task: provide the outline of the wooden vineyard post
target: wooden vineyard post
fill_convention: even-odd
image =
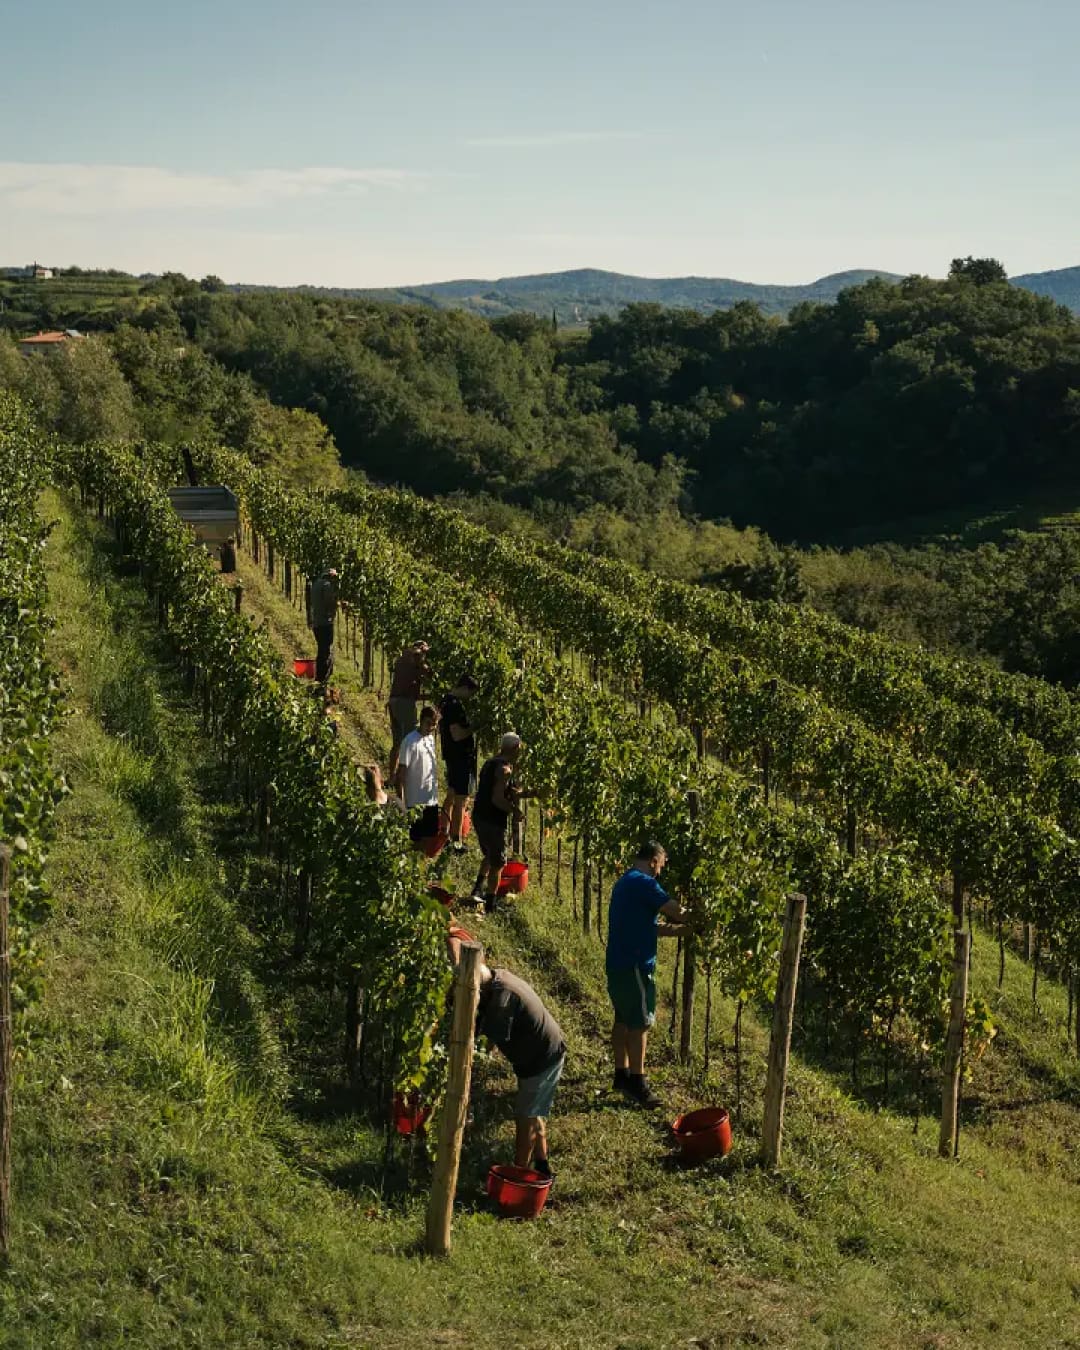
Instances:
[[[684,941],[684,965],[682,986],[679,1061],[683,1063],[689,1062],[692,1050],[693,1015],[695,998],[696,942],[692,931],[687,931]]]
[[[425,1249],[429,1255],[448,1256],[450,1251],[452,1214],[458,1176],[463,1135],[468,1112],[476,1017],[483,951],[478,943],[462,943],[460,959],[455,976],[453,1017],[449,1049],[447,1090],[440,1116],[435,1170],[427,1215]]]
[[[587,935],[591,932],[592,898],[592,873],[591,852],[587,839],[584,848],[584,860],[582,902],[582,916],[583,930]]]
[[[244,588],[242,584],[238,583],[233,587],[234,601],[234,612],[238,614],[241,612],[243,595]]]
[[[693,1017],[695,997],[696,963],[696,937],[691,928],[686,934],[682,945],[684,958],[681,1006],[679,1061],[688,1064],[692,1051]],[[690,819],[696,821],[700,813],[700,799],[696,790],[691,790],[686,797]]]
[[[781,947],[779,976],[775,1000],[766,1081],[761,1160],[766,1167],[775,1168],[780,1164],[782,1149],[783,1120],[792,1028],[801,949],[805,927],[806,897],[801,892],[788,895]]]
[[[969,935],[965,930],[958,928],[954,931],[954,958],[949,1021],[945,1045],[941,1116],[938,1149],[939,1156],[946,1158],[953,1156],[957,1134],[961,1081],[961,1064],[966,1014],[968,979]]]
[[[0,1268],[8,1260],[10,1241],[11,1171],[11,1146],[13,1103],[12,1072],[13,1046],[11,988],[11,963],[8,928],[10,889],[10,848],[0,843]]]

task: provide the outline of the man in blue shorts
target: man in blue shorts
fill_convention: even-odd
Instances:
[[[641,845],[632,867],[614,884],[610,902],[606,956],[607,985],[614,1011],[612,1042],[615,1069],[613,1087],[644,1107],[655,1107],[662,1104],[643,1076],[648,1031],[655,1022],[656,993],[655,974],[658,936],[676,936],[684,931],[685,912],[663,889],[657,879],[668,859],[664,847],[653,840]],[[661,924],[661,916],[672,921]]]
[[[546,1123],[565,1063],[566,1047],[561,1029],[530,985],[504,968],[492,970],[482,965],[476,1027],[477,1033],[482,1035],[508,1059],[518,1079],[514,1108],[516,1130],[515,1165],[550,1176]],[[456,959],[453,941],[450,954]]]

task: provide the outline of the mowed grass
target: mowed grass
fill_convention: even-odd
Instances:
[[[688,1172],[674,1165],[662,1123],[616,1104],[606,1089],[606,1016],[599,943],[575,924],[564,871],[561,901],[554,898],[552,869],[514,910],[476,925],[492,959],[514,966],[541,987],[564,1026],[572,1055],[551,1125],[558,1182],[549,1208],[537,1223],[500,1222],[479,1195],[488,1163],[509,1153],[509,1073],[495,1062],[480,1064],[450,1262],[421,1259],[425,1167],[414,1158],[410,1190],[399,1159],[383,1183],[381,1135],[356,1115],[330,1108],[311,1056],[295,1043],[296,997],[271,924],[255,922],[259,874],[200,731],[148,618],[136,580],[115,580],[103,540],[53,497],[45,512],[62,520],[50,543],[56,653],[66,669],[75,711],[58,737],[58,753],[74,779],[51,869],[58,909],[44,936],[49,975],[45,999],[27,1020],[17,1093],[14,1267],[0,1287],[0,1344],[15,1346],[591,1346],[760,1345],[1080,1345],[1079,1203],[1065,1160],[1065,1119],[1075,1116],[1076,1068],[1054,1019],[1060,988],[1043,984],[1044,1011],[1031,1009],[1022,963],[1008,958],[1002,1041],[975,1070],[996,1062],[1010,1096],[1044,1094],[1039,1108],[1016,1106],[1004,1128],[988,1105],[967,1123],[959,1164],[936,1160],[934,1127],[852,1101],[841,1080],[798,1061],[794,1066],[785,1171],[773,1178],[754,1166],[765,1038],[759,1019],[747,1019],[744,1112],[731,1159]],[[657,1033],[651,1057],[674,1105],[734,1100],[730,1051],[714,1055],[709,1084],[676,1066],[665,1032]],[[385,736],[379,699],[353,681],[344,694],[349,733],[365,755]],[[285,600],[247,575],[245,601],[292,655],[297,639]],[[1006,1135],[1019,1127],[1043,1143],[1021,1151]],[[714,1029],[730,1028],[733,1009],[717,999]]]

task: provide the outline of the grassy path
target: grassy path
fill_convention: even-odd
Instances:
[[[554,1347],[1080,1345],[1079,1202],[1067,1124],[1075,1121],[1075,1073],[1047,1018],[1025,1011],[1022,968],[1009,960],[1009,1033],[985,1087],[988,1101],[1040,1099],[1007,1112],[988,1109],[968,1131],[960,1164],[942,1165],[932,1156],[933,1129],[853,1103],[831,1077],[800,1063],[794,1072],[788,1169],[775,1180],[751,1166],[762,1045],[758,1028],[749,1030],[746,1124],[731,1160],[689,1173],[670,1166],[666,1140],[649,1119],[609,1101],[599,1032],[606,1022],[598,948],[545,886],[507,915],[484,922],[484,945],[547,990],[569,1037],[572,1064],[552,1123],[559,1180],[549,1211],[533,1225],[498,1222],[477,1198],[485,1167],[509,1148],[509,1074],[496,1064],[481,1068],[451,1263],[431,1264],[415,1256],[423,1195],[378,1190],[381,1138],[341,1107],[303,1050],[306,1005],[325,997],[282,957],[269,889],[134,580],[117,578],[107,540],[54,496],[45,511],[61,521],[49,545],[56,652],[68,680],[73,710],[56,748],[74,783],[50,869],[58,907],[46,934],[47,994],[28,1019],[17,1093],[15,1265],[0,1287],[0,1346],[25,1346]],[[246,607],[268,624],[285,658],[307,649],[301,616],[242,560]],[[383,751],[382,707],[340,661],[347,735],[364,758]],[[662,1036],[655,1055],[661,1080],[675,1102],[696,1100],[699,1084],[676,1071]],[[730,1063],[719,1060],[710,1092],[731,1098]]]

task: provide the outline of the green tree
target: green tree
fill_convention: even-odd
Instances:
[[[967,279],[980,286],[1008,280],[1008,276],[1005,268],[998,260],[990,258],[977,258],[970,256],[963,258],[954,258],[950,266],[949,273],[950,279]]]
[[[54,422],[57,431],[69,439],[77,442],[104,439],[122,440],[134,436],[139,428],[133,395],[106,342],[100,338],[88,338],[84,340],[66,343],[56,352],[38,360],[48,361],[56,378],[59,394],[59,403]]]

